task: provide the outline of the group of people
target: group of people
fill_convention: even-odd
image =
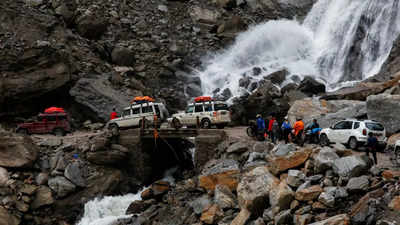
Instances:
[[[296,143],[302,145],[302,136],[305,129],[304,123],[301,118],[297,118],[292,127],[286,116],[280,126],[278,122],[273,114],[265,121],[259,113],[257,116],[257,127],[258,133],[262,133],[274,143],[278,140],[283,140],[287,143],[292,139]],[[316,128],[319,128],[319,124],[318,124],[316,119],[314,119],[310,126],[306,128],[312,130]],[[268,124],[268,126],[265,125]]]

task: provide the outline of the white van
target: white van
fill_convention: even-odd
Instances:
[[[146,102],[148,103],[136,104],[132,104],[131,106],[124,108],[121,116],[112,120],[108,122],[106,127],[110,129],[115,129],[115,128],[119,129],[123,128],[140,127],[144,119],[146,125],[153,125],[155,117],[156,115],[157,122],[156,126],[160,126],[161,123],[166,121],[169,116],[168,111],[163,103]]]

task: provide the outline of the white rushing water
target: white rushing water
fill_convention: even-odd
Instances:
[[[141,200],[141,194],[147,187],[142,189],[142,190],[135,194],[129,194],[121,196],[107,196],[103,198],[96,198],[86,203],[84,209],[84,214],[81,220],[76,225],[111,225],[119,219],[128,218],[133,215],[125,215],[126,210],[133,201],[137,200]],[[171,184],[175,184],[175,180],[171,175],[179,168],[175,167],[166,171],[162,180],[167,181]]]
[[[239,80],[245,76],[250,78],[252,83],[261,80],[264,76],[276,71],[287,69],[290,74],[287,82],[301,78],[306,75],[310,75],[327,84],[328,90],[332,90],[348,83],[365,79],[373,75],[377,74],[390,53],[393,43],[400,33],[399,0],[319,0],[313,7],[302,24],[296,21],[283,20],[271,21],[252,27],[247,31],[239,34],[232,46],[222,52],[216,53],[204,60],[205,70],[197,72],[202,82],[202,92],[211,95],[218,87],[221,93],[224,89],[229,88],[233,96],[238,96],[250,91],[246,88],[239,86]],[[359,54],[354,54],[354,48],[356,39],[361,44]],[[262,73],[254,76],[253,67],[261,68]],[[364,34],[360,38],[360,32]]]

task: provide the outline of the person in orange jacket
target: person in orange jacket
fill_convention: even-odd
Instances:
[[[301,146],[302,144],[301,139],[304,129],[304,123],[301,118],[297,118],[296,120],[297,120],[293,127],[294,134],[296,142],[300,144]]]

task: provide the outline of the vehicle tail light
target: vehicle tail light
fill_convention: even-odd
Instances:
[[[367,134],[367,133],[366,129],[363,129],[362,133],[365,137]]]
[[[157,121],[158,118],[157,115],[154,115],[154,121]]]
[[[213,116],[216,117],[217,116],[217,112],[213,112]]]

